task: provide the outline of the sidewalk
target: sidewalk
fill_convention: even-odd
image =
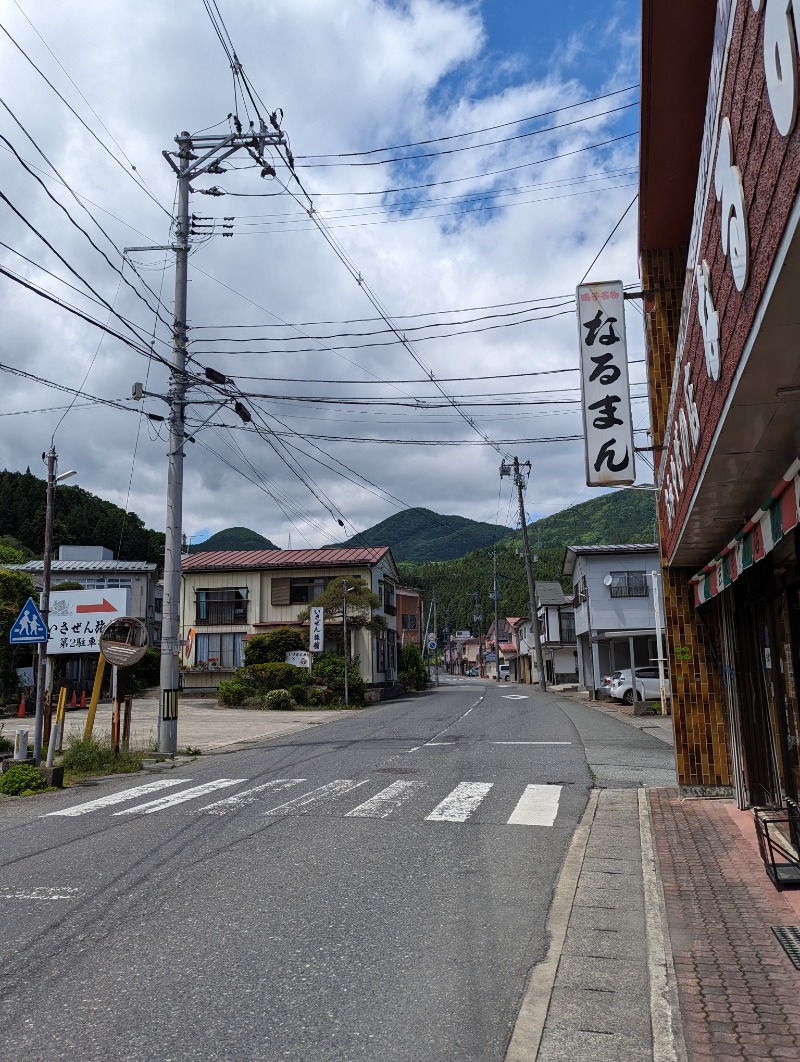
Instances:
[[[731,801],[705,800],[681,800],[675,790],[650,790],[648,794],[666,907],[669,934],[689,1062],[709,1062],[720,1059],[800,1059],[800,974],[772,933],[772,927],[800,927],[800,890],[777,891],[765,874],[758,852],[751,812],[739,812]]]

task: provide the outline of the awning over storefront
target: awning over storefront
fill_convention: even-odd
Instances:
[[[765,557],[784,536],[800,522],[800,458],[796,458],[782,478],[749,521],[741,528],[727,546],[710,561],[690,581],[696,607],[704,603],[723,591],[747,569]]]

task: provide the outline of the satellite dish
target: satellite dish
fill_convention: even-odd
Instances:
[[[611,587],[613,580],[611,575],[608,574],[604,577],[603,582],[606,587]]]

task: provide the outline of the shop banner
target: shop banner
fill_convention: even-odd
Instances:
[[[586,481],[589,486],[614,486],[629,485],[635,482],[634,448],[630,401],[624,309],[624,292],[621,280],[579,285],[576,292],[586,466]]]

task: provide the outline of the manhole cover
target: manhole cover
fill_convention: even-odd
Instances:
[[[800,927],[772,927],[772,931],[783,948],[796,969],[800,970]]]

